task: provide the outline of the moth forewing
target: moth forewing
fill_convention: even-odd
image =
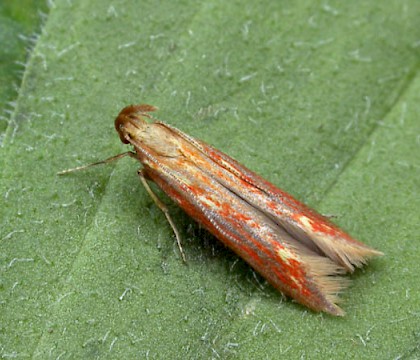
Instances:
[[[320,251],[348,271],[352,272],[355,266],[360,268],[371,257],[383,255],[384,254],[354,239],[327,219],[286,193],[242,165],[227,155],[201,141],[194,139],[178,130],[177,134],[189,140],[202,152],[218,165],[220,172],[218,173],[220,181],[237,193],[246,198],[249,203],[267,213],[277,223],[291,234],[304,245],[315,251]]]

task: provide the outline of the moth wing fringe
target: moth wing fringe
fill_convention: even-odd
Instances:
[[[314,236],[313,240],[322,251],[335,262],[341,265],[349,272],[353,272],[357,266],[359,268],[365,265],[370,258],[383,255],[383,253],[379,251],[357,242],[338,238],[333,238],[326,236]]]

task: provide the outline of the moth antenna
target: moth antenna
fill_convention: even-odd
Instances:
[[[111,157],[104,160],[85,165],[60,171],[56,174],[62,176],[63,175],[74,172],[84,170],[91,167],[99,165],[111,163],[111,162],[116,161],[126,156],[135,157],[135,153],[130,151],[129,151]]]

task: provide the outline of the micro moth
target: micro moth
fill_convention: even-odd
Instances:
[[[153,181],[192,218],[199,223],[249,264],[274,287],[299,303],[315,311],[321,311],[338,316],[344,315],[344,311],[338,306],[340,292],[349,285],[349,280],[340,276],[365,264],[369,258],[382,255],[382,253],[354,239],[327,219],[214,147],[194,138],[171,126],[156,120],[148,113],[157,110],[153,105],[129,105],[120,112],[115,121],[115,127],[122,142],[133,146],[135,150],[114,156],[108,159],[88,166],[111,162],[127,155],[139,160],[143,167],[137,172],[143,184],[155,202],[164,213],[174,231],[182,257],[185,261],[178,232],[165,205],[161,202],[148,185],[148,181]],[[87,167],[83,166],[61,172],[62,174]],[[145,118],[153,121],[148,123]]]

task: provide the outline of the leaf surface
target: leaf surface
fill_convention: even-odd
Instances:
[[[394,1],[378,4],[366,2],[272,2],[252,3],[213,1],[200,2],[184,1],[143,2],[94,0],[89,2],[55,1],[26,67],[15,110],[4,136],[1,158],[0,303],[2,307],[0,339],[2,357],[39,358],[277,358],[282,355],[292,358],[414,358],[419,357],[418,224],[420,79],[418,75],[420,39],[420,6],[416,0]],[[309,311],[277,293],[239,259],[166,200],[182,234],[188,265],[183,265],[170,227],[140,184],[135,171],[140,166],[130,159],[57,178],[60,170],[100,160],[125,150],[113,128],[113,120],[121,108],[131,103],[149,103],[161,108],[156,117],[212,144],[323,213],[336,215],[335,221],[355,237],[387,254],[352,276],[353,286],[343,295],[346,317],[339,319]]]

